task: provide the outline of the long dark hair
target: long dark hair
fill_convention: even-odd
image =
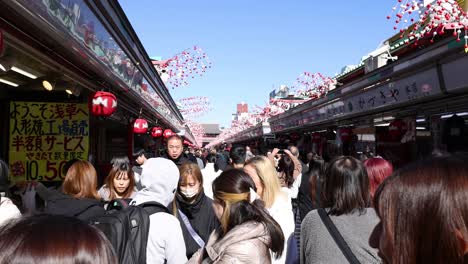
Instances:
[[[209,154],[206,158],[207,163],[214,163],[214,168],[215,172],[218,172],[219,168],[217,161],[217,156],[214,154]]]
[[[330,162],[325,172],[322,183],[321,195],[322,205],[325,208],[330,208],[329,214],[334,215],[339,215],[352,213],[356,211],[363,213],[366,208],[370,206],[370,202],[369,181],[366,170],[361,162],[355,158],[350,156],[342,156],[336,158]]]
[[[294,182],[294,176],[293,178],[294,170],[294,164],[291,158],[287,155],[282,155],[282,156],[278,162],[278,166],[277,170],[282,178],[283,181],[288,188],[290,188]]]
[[[388,263],[468,263],[468,255],[460,244],[456,233],[459,232],[466,244],[468,236],[468,156],[454,156],[452,157],[438,157],[418,162],[396,172],[388,178],[378,187],[374,199],[374,203],[377,213],[381,219],[381,226],[385,234],[384,240],[389,244],[393,251],[391,256],[386,256]]]
[[[254,182],[248,174],[241,170],[233,169],[224,172],[212,182],[214,199],[223,203],[224,207],[224,212],[221,221],[223,231],[222,236],[227,233],[236,226],[244,223],[248,221],[255,221],[264,225],[271,240],[270,250],[274,253],[276,258],[280,257],[283,251],[285,237],[279,225],[267,212],[262,201],[258,198],[250,204],[250,189],[256,190]]]
[[[0,263],[34,263],[39,264],[64,263],[101,264],[118,263],[112,246],[103,233],[94,227],[75,218],[56,215],[36,215],[23,218],[18,221],[12,221],[0,228]]]
[[[312,203],[315,208],[320,208],[321,206],[321,200],[320,200],[322,180],[324,173],[325,167],[325,163],[324,161],[321,157],[317,156],[310,161],[308,165],[309,169],[308,171],[310,188],[310,192]]]

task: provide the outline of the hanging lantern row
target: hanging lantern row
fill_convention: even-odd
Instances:
[[[99,91],[95,93],[90,95],[88,103],[88,107],[92,115],[100,117],[108,117],[110,116],[116,111],[117,107],[117,100],[115,95],[109,92]]]

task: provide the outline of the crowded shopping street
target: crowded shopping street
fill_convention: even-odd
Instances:
[[[387,263],[392,264],[439,263],[468,264],[468,0],[311,1],[303,0],[214,1],[106,0],[0,0],[0,264],[231,264]]]

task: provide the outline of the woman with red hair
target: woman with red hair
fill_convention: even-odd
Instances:
[[[377,157],[373,158],[366,159],[363,163],[366,169],[369,178],[369,182],[370,192],[371,197],[374,197],[374,194],[380,184],[389,176],[393,173],[393,168],[392,164],[388,161],[382,158]]]

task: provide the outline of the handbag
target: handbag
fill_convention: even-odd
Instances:
[[[336,227],[333,223],[328,214],[323,208],[319,208],[318,213],[322,221],[326,227],[328,231],[350,264],[360,264],[360,262],[351,250],[346,242]]]
[[[187,216],[179,209],[178,208],[178,213],[179,213],[187,229],[192,237],[198,245],[202,248],[204,248],[205,244],[205,243],[202,238],[198,235],[191,225]]]

